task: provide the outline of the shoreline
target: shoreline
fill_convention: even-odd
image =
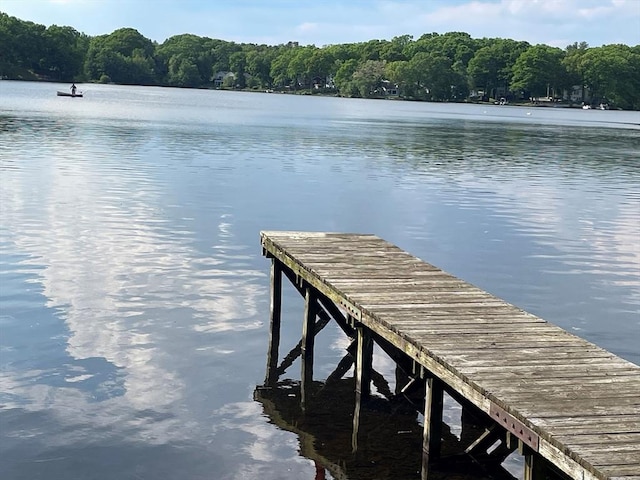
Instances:
[[[444,103],[490,105],[507,107],[514,106],[532,108],[559,108],[582,109],[584,103],[549,102],[511,101],[501,104],[498,100],[482,101],[470,100],[442,102],[427,100],[408,98],[404,98],[400,96],[386,97],[358,97],[344,96],[334,92],[317,92],[307,89],[302,89],[294,91],[289,90],[267,89],[256,89],[246,88],[242,89],[230,88],[202,87],[195,87],[168,85],[150,84],[137,84],[103,83],[92,81],[87,82],[78,82],[76,83],[91,85],[111,85],[168,88],[196,90],[207,90],[233,92],[258,93],[279,94],[307,96],[316,96],[346,98],[357,98],[365,100],[385,100],[415,102],[433,103],[438,104]],[[0,77],[0,81],[18,81],[23,82],[46,83],[65,84],[70,83],[55,80],[41,79],[12,79],[4,77]],[[611,108],[598,108],[595,104],[591,104],[591,110],[608,110]],[[610,110],[627,111],[640,111],[640,110],[626,110],[618,108],[613,108]]]

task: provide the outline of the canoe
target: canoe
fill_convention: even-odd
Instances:
[[[83,97],[83,93],[81,92],[77,92],[74,94],[68,92],[58,91],[57,92],[57,96],[70,97]]]

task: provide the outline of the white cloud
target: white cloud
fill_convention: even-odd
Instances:
[[[296,32],[303,34],[313,33],[318,31],[320,26],[316,23],[310,22],[306,22],[299,25],[295,28]]]

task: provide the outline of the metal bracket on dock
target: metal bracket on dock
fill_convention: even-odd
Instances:
[[[536,452],[538,452],[539,446],[539,438],[536,433],[503,409],[491,402],[490,409],[490,415],[492,419],[523,442],[526,445]]]

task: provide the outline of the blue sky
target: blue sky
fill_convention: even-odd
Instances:
[[[133,27],[146,37],[161,43],[167,38],[177,34],[188,33],[242,43],[261,43],[275,45],[292,41],[320,46],[331,44],[359,42],[374,39],[389,39],[406,33],[417,38],[424,33],[458,31],[468,32],[474,38],[499,37],[563,47],[576,41],[586,41],[591,46],[615,43],[640,45],[640,0],[324,0],[320,1],[248,0],[0,0],[0,11],[19,18],[46,25],[66,25],[90,35],[107,34],[120,27]]]

